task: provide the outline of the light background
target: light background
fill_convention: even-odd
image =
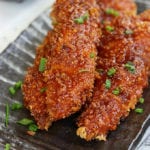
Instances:
[[[8,44],[15,40],[18,35],[37,17],[47,8],[53,5],[54,0],[25,0],[21,3],[9,1],[0,1],[0,54],[8,45]]]

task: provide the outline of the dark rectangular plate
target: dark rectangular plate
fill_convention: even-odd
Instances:
[[[11,143],[11,149],[24,150],[45,150],[49,149],[56,150],[85,150],[83,149],[90,150],[127,150],[129,146],[132,142],[130,149],[134,149],[141,139],[145,131],[150,124],[150,119],[148,118],[150,111],[150,86],[145,90],[143,95],[145,99],[145,103],[139,107],[144,108],[144,113],[138,116],[133,110],[129,116],[126,120],[122,121],[116,131],[110,133],[106,142],[100,141],[95,141],[87,142],[83,140],[76,136],[76,128],[75,124],[76,118],[78,114],[72,116],[66,119],[57,122],[53,124],[50,128],[48,132],[44,131],[38,131],[36,135],[32,137],[26,134],[27,128],[19,125],[16,122],[24,117],[31,118],[30,113],[25,109],[14,112],[10,111],[9,125],[7,129],[4,124],[5,114],[5,107],[6,103],[11,104],[15,102],[22,102],[23,97],[20,90],[14,97],[11,97],[8,91],[9,87],[19,80],[23,80],[27,67],[32,65],[35,54],[35,50],[37,46],[41,43],[48,30],[52,29],[51,28],[50,23],[50,18],[48,17],[49,11],[45,11],[42,15],[35,20],[14,42],[10,44],[2,54],[0,54],[0,149],[3,149],[6,143]],[[138,0],[139,12],[144,10],[149,7],[148,2],[150,0]],[[140,135],[134,140],[137,134]],[[144,120],[146,122],[143,124]]]

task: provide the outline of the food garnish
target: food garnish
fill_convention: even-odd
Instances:
[[[34,123],[33,120],[26,118],[21,119],[20,121],[16,122],[21,125],[27,126]]]
[[[47,59],[45,58],[41,58],[40,62],[39,69],[40,72],[44,72],[45,71]]]
[[[135,73],[135,67],[133,63],[134,62],[129,61],[125,64],[125,68],[130,72],[133,74]]]
[[[119,16],[119,12],[116,10],[112,8],[109,8],[105,10],[105,13],[109,15],[118,16]]]
[[[120,93],[120,87],[119,89],[118,87],[111,92],[115,95],[119,95]]]
[[[9,104],[7,103],[5,108],[6,108],[5,112],[6,110],[5,115],[5,126],[8,127],[9,119]]]
[[[144,98],[141,97],[139,100],[139,101],[142,105],[144,102]]]
[[[74,22],[78,24],[82,24],[89,19],[89,13],[85,13],[84,15],[78,18],[74,19]]]
[[[106,89],[110,89],[111,87],[111,80],[110,79],[106,79],[105,86]]]
[[[111,77],[116,73],[116,69],[114,68],[112,68],[108,70],[107,74],[110,78]]]
[[[144,112],[144,109],[140,108],[136,108],[135,111],[136,113],[141,114]]]
[[[112,32],[114,31],[114,27],[107,25],[106,28],[107,31]]]
[[[5,149],[3,150],[10,150],[10,146],[12,146],[8,143],[5,144]]]
[[[11,110],[18,110],[24,107],[23,106],[21,103],[13,103],[11,106]]]

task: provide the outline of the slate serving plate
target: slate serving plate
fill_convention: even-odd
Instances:
[[[23,126],[16,124],[17,121],[25,117],[27,118],[31,118],[30,113],[25,109],[20,110],[16,112],[10,111],[9,127],[8,125],[7,129],[4,124],[5,114],[5,109],[6,103],[11,104],[15,102],[22,102],[23,97],[20,90],[13,98],[9,93],[7,89],[19,80],[23,80],[27,67],[32,65],[35,54],[35,50],[38,45],[42,42],[45,35],[46,35],[47,31],[51,29],[50,20],[48,16],[49,14],[49,10],[47,10],[30,25],[14,42],[9,45],[4,52],[0,54],[0,149],[4,149],[4,145],[7,143],[11,143],[11,149],[22,150],[85,150],[83,149],[90,150],[127,150],[131,144],[130,149],[134,150],[144,134],[146,130],[150,125],[150,85],[146,90],[145,88],[143,96],[145,99],[145,103],[138,107],[142,107],[144,109],[144,113],[138,116],[133,110],[129,116],[126,120],[122,121],[120,125],[116,131],[110,133],[106,142],[98,141],[87,142],[77,137],[75,133],[76,129],[75,122],[78,114],[72,116],[66,119],[57,122],[50,128],[48,132],[43,131],[39,131],[36,135],[32,137],[26,134],[27,128]],[[150,8],[149,0],[136,0],[139,7],[139,13],[147,8]]]

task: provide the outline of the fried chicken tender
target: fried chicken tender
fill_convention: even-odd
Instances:
[[[78,125],[77,135],[87,140],[88,141],[94,139],[102,140],[106,140],[106,137],[109,131],[115,130],[120,122],[120,119],[128,116],[130,109],[134,109],[136,104],[141,96],[144,88],[148,85],[148,72],[147,61],[145,61],[146,55],[148,53],[150,53],[150,23],[142,21],[136,17],[122,16],[124,17],[118,17],[112,21],[108,26],[113,27],[113,31],[107,28],[108,24],[105,24],[105,29],[103,32],[98,51],[97,71],[99,72],[99,77],[96,81],[92,99],[90,103],[85,110],[78,119],[77,125]]]
[[[25,107],[29,109],[32,115],[35,119],[40,129],[48,129],[52,122],[69,116],[74,113],[78,111],[85,102],[91,95],[92,90],[94,86],[95,72],[96,61],[97,55],[97,51],[96,46],[99,41],[101,33],[99,26],[99,17],[100,11],[98,6],[95,0],[57,0],[54,6],[52,14],[54,29],[49,32],[43,43],[37,50],[37,52],[33,67],[29,68],[28,72],[24,80],[23,89],[24,99],[24,103]],[[39,71],[39,67],[41,58],[46,58],[46,69],[42,72]]]

